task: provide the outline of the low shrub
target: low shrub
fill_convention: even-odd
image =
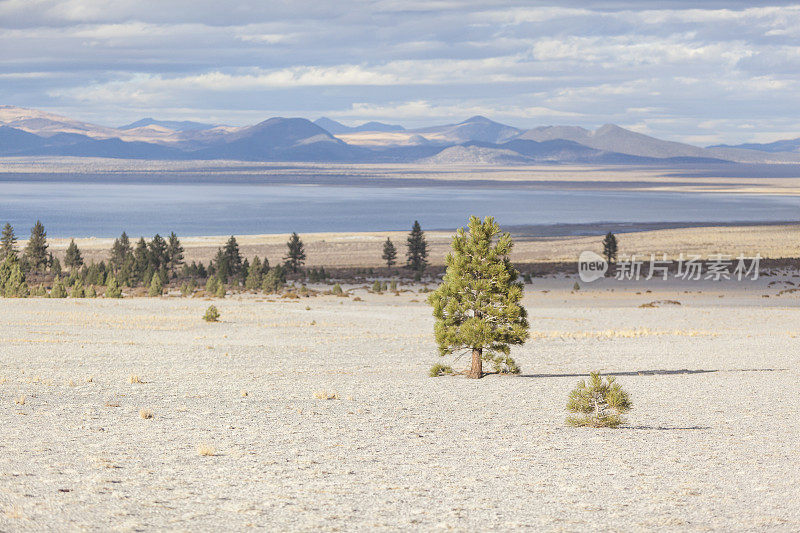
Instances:
[[[207,308],[203,318],[206,322],[219,322],[220,314],[217,308],[213,304]]]
[[[613,377],[604,378],[598,373],[592,372],[588,381],[582,379],[573,391],[571,391],[567,405],[567,410],[573,413],[578,413],[578,416],[568,416],[567,423],[572,426],[577,427],[585,426],[592,427],[617,427],[625,422],[622,415],[633,408],[628,393],[623,390]]]
[[[450,375],[454,373],[454,372],[451,366],[437,363],[430,368],[429,373],[429,377],[438,377],[446,375]]]

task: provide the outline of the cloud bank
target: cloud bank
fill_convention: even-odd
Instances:
[[[574,124],[592,128],[610,122],[659,137],[702,144],[771,140],[799,135],[800,6],[786,3],[755,7],[749,2],[693,2],[639,2],[555,2],[357,1],[325,2],[195,1],[6,0],[0,3],[0,102],[49,110],[104,124],[117,125],[147,116],[238,124],[257,122],[269,116],[328,116],[347,123],[381,119],[413,127],[480,114],[520,127],[554,124]]]

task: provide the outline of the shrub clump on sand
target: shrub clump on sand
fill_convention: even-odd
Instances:
[[[345,296],[345,294],[340,284],[336,283],[333,287],[331,291],[332,294],[338,296]]]
[[[435,363],[429,371],[429,377],[437,377],[445,375],[450,375],[454,373],[454,372],[451,366],[438,363]]]
[[[567,405],[567,410],[573,413],[578,413],[578,416],[568,416],[567,421],[568,425],[575,427],[587,426],[592,427],[617,427],[625,422],[622,415],[633,408],[628,393],[623,390],[613,377],[604,378],[598,373],[592,372],[588,381],[582,379],[573,391],[571,391]]]
[[[220,314],[217,308],[213,304],[207,308],[203,318],[206,322],[218,322],[219,320]]]

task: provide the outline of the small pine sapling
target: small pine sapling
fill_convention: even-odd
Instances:
[[[578,413],[578,416],[569,416],[566,421],[570,426],[609,427],[615,428],[624,423],[623,414],[631,410],[632,406],[628,393],[623,390],[613,377],[604,378],[598,373],[592,372],[588,381],[582,379],[573,391],[571,391],[567,405],[567,410],[573,413]]]
[[[213,304],[207,308],[203,318],[206,322],[218,322],[219,320],[220,314],[217,308]]]

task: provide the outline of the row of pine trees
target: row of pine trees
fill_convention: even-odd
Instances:
[[[172,280],[187,280],[181,286],[182,292],[189,292],[199,281],[206,280],[206,292],[225,295],[225,286],[242,286],[249,290],[278,291],[286,284],[287,273],[303,275],[313,282],[327,280],[328,274],[324,268],[303,270],[306,258],[305,247],[298,233],[293,233],[287,243],[287,253],[282,264],[270,267],[268,259],[255,257],[250,261],[242,256],[236,239],[232,235],[207,266],[201,262],[185,263],[183,246],[174,231],[166,239],[157,234],[147,242],[142,236],[133,244],[125,232],[114,241],[107,261],[87,265],[79,248],[72,239],[64,254],[64,265],[48,250],[47,235],[42,223],[38,220],[31,230],[31,235],[23,251],[16,248],[17,240],[12,226],[6,222],[0,238],[0,297],[22,297],[30,295],[61,297],[71,296],[78,297],[96,295],[96,286],[106,286],[105,296],[121,297],[121,287],[147,287],[149,295],[160,295]],[[407,240],[407,266],[418,280],[427,266],[428,246],[419,222],[415,221]],[[383,246],[382,258],[389,269],[397,264],[397,249],[388,237]],[[26,282],[29,277],[35,277],[42,281],[53,280],[49,294],[42,283],[31,290]]]

